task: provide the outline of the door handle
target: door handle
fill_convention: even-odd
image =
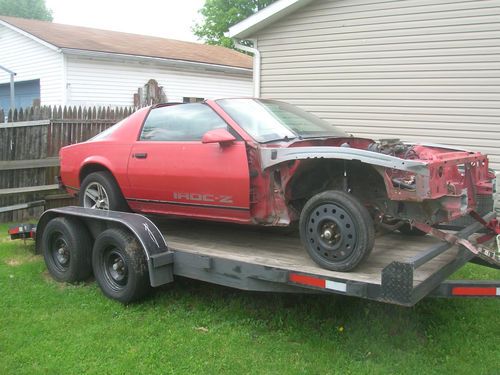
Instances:
[[[147,158],[147,153],[136,153],[132,155],[134,157],[138,159],[143,159]]]

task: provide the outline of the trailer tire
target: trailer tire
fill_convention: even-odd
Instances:
[[[373,222],[366,208],[354,196],[342,191],[326,191],[311,197],[302,210],[300,218],[300,237],[304,246],[313,260],[322,267],[334,271],[351,271],[369,255],[374,245],[375,233]]]
[[[130,232],[120,229],[114,228],[112,229],[107,229],[98,236],[94,244],[92,256],[92,264],[96,280],[103,293],[108,297],[126,304],[140,299],[146,296],[148,292],[151,288],[149,280],[149,275],[146,257],[142,248],[138,241]]]
[[[127,212],[129,208],[121,191],[113,176],[109,172],[103,171],[91,173],[84,178],[82,182],[79,197],[79,205],[83,207]],[[89,198],[91,194],[94,198]]]
[[[48,222],[43,232],[42,239],[42,250],[46,266],[49,272],[54,279],[61,282],[73,283],[85,280],[90,277],[92,270],[91,261],[92,247],[90,235],[87,229],[78,219],[70,217],[57,217]]]

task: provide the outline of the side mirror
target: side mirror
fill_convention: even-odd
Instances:
[[[233,136],[233,135],[229,133],[229,131],[224,128],[218,128],[209,131],[204,134],[202,138],[202,143],[215,143],[226,144],[231,143],[237,139]]]

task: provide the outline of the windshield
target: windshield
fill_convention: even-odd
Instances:
[[[346,137],[346,133],[323,120],[288,103],[271,100],[243,99],[222,99],[216,101],[224,110],[234,120],[250,135],[258,142],[268,142],[282,139],[287,140],[296,138],[329,137]]]

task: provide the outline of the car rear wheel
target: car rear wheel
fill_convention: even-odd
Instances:
[[[79,197],[79,203],[82,207],[105,210],[124,211],[129,211],[128,206],[114,178],[109,172],[102,171],[92,173],[85,177],[82,182]]]
[[[304,246],[313,260],[324,268],[336,271],[350,271],[369,255],[374,245],[375,232],[373,222],[366,208],[353,196],[342,191],[326,191],[312,197],[303,208],[300,218],[300,236]]]

